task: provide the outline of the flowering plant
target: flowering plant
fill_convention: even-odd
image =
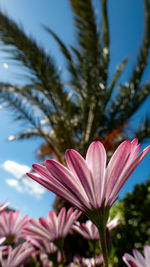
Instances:
[[[66,160],[68,169],[54,160],[45,160],[45,166],[37,164],[33,164],[33,169],[37,172],[40,177],[32,173],[28,173],[29,178],[30,177],[45,187],[68,201],[86,214],[95,225],[98,228],[102,253],[104,262],[104,267],[108,267],[108,246],[106,238],[106,227],[109,215],[109,211],[111,207],[116,200],[121,189],[135,169],[150,150],[150,146],[145,149],[140,153],[139,152],[141,147],[138,143],[137,138],[132,141],[124,141],[116,150],[110,160],[106,167],[106,152],[103,144],[98,141],[93,142],[89,147],[85,159],[75,150],[71,149],[66,151]]]

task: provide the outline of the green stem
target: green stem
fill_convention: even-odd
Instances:
[[[94,244],[94,252],[93,250],[94,254],[93,252],[94,256],[94,266],[96,266],[96,244]],[[95,242],[94,241],[94,243],[95,243]]]
[[[62,247],[60,251],[61,253],[61,261],[62,267],[64,267],[64,260],[63,249]]]
[[[97,230],[99,230],[100,240],[100,244],[103,257],[104,265],[104,267],[109,267],[108,252],[107,244],[106,239],[106,225],[103,225],[103,229],[102,226]]]
[[[96,252],[97,244],[97,240],[90,240],[89,239],[88,244],[89,242],[90,252],[92,252],[94,260],[94,267],[96,267]]]
[[[91,210],[86,209],[86,214],[89,218],[96,226],[98,228],[100,239],[100,245],[103,258],[104,266],[105,267],[109,267],[108,252],[108,250],[106,238],[106,227],[109,215],[110,206],[106,205],[105,204],[105,199],[104,201],[100,208],[98,208]]]
[[[63,250],[64,244],[64,238],[62,238],[64,237],[60,238],[56,240],[54,241],[56,242],[54,242],[57,247],[59,248],[61,255],[61,266],[64,267],[65,262]]]

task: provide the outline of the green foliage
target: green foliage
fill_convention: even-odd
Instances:
[[[118,130],[118,136],[112,141],[117,144],[127,136],[126,128],[131,117],[139,108],[148,96],[150,92],[150,86],[149,82],[141,83],[144,71],[147,65],[150,42],[150,5],[149,0],[143,0],[145,14],[144,18],[145,24],[143,37],[134,67],[128,81],[128,85],[124,84],[120,84],[118,93],[112,98],[120,77],[127,63],[127,59],[123,60],[118,67],[109,85],[108,82],[108,73],[110,57],[109,19],[107,11],[108,7],[108,1],[104,0],[100,1],[102,14],[101,18],[100,29],[95,17],[93,4],[92,0],[83,1],[77,0],[70,0],[70,4],[72,9],[76,36],[76,45],[66,46],[62,40],[48,27],[43,26],[47,32],[57,43],[64,57],[68,79],[64,81],[55,61],[52,55],[47,55],[42,47],[32,38],[27,36],[23,29],[0,11],[0,38],[3,50],[9,54],[10,61],[15,64],[19,64],[21,68],[25,71],[24,79],[24,85],[20,86],[13,84],[0,83],[0,101],[7,104],[7,107],[13,111],[14,117],[26,126],[23,132],[15,134],[11,140],[16,139],[21,139],[39,136],[43,138],[60,161],[63,161],[62,156],[67,148],[75,148],[84,155],[90,142],[97,138],[104,140],[115,130]],[[133,133],[133,136],[138,136],[141,141],[148,137],[150,133],[150,122],[147,116],[143,121],[138,130]]]
[[[111,230],[111,254],[112,266],[127,266],[122,262],[122,257],[125,252],[132,254],[132,250],[135,248],[142,252],[145,244],[150,244],[150,217],[149,213],[150,205],[150,177],[145,183],[135,186],[133,192],[126,194],[125,198],[117,203],[112,210],[112,216],[119,214],[121,221],[120,225],[115,229]],[[119,262],[119,265],[116,264]]]

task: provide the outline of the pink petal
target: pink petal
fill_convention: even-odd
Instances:
[[[49,171],[54,178],[59,181],[66,187],[76,195],[85,206],[87,204],[85,203],[89,200],[88,199],[83,187],[79,181],[75,179],[75,178],[67,168],[66,168],[61,164],[53,160],[46,160],[45,163],[46,166]]]
[[[83,187],[85,190],[90,202],[93,206],[96,206],[96,202],[94,190],[93,185],[93,179],[90,171],[85,161],[81,155],[79,153],[72,149],[66,151],[66,161],[69,168],[75,176],[81,183]]]
[[[58,229],[59,235],[63,232],[64,224],[65,224],[66,214],[66,209],[63,207],[60,212],[58,216],[58,222],[59,228]]]
[[[105,198],[107,202],[112,191],[117,181],[125,166],[127,162],[128,158],[130,154],[131,144],[129,141],[124,141],[126,142],[121,143],[113,155],[107,167],[106,172],[106,182],[107,182],[103,198]]]
[[[41,235],[41,239],[46,238],[46,239],[50,238],[48,236],[48,231],[50,231],[49,226],[47,223],[45,226],[45,222],[42,217],[41,219],[40,217],[39,221],[33,220],[32,218],[31,222],[34,227],[30,228],[32,227],[28,228],[30,227],[25,228],[23,232],[24,232],[24,234],[30,235],[35,237],[39,239]]]
[[[66,222],[64,226],[64,232],[63,230],[64,234],[65,235],[68,233],[72,226],[75,221],[77,220],[80,215],[81,214],[77,211],[79,210],[74,210],[76,211],[72,212],[68,220],[66,220]],[[72,209],[71,207],[70,211]]]
[[[50,211],[48,215],[48,220],[51,225],[52,225],[53,230],[57,237],[58,233],[58,220],[56,215],[54,211]]]
[[[45,180],[45,181],[37,176],[33,174],[29,173],[27,173],[28,176],[43,186],[57,195],[65,199],[70,202],[77,207],[82,210],[83,210],[83,207],[80,202],[78,198],[72,194],[63,184],[51,177],[51,180]]]
[[[82,223],[81,225],[84,232],[86,232],[88,235],[88,239],[92,238],[91,226],[89,227],[88,228],[86,224]]]
[[[150,245],[146,245],[144,248],[144,252],[145,258],[148,263],[150,263]]]
[[[134,249],[133,250],[133,255],[136,261],[140,266],[144,266],[145,264],[145,258],[143,256],[138,250]]]
[[[143,150],[136,158],[129,166],[128,164],[128,168],[125,168],[122,173],[117,182],[114,186],[114,187],[110,196],[111,202],[110,200],[110,205],[111,205],[120,191],[123,186],[131,175],[136,168],[142,160],[150,150],[150,146],[149,146]]]
[[[81,227],[77,225],[73,225],[72,228],[72,229],[81,235],[85,238],[88,239],[89,238],[89,234],[88,236],[87,232],[84,232],[83,229],[79,228]]]
[[[42,224],[40,225],[44,227],[43,228],[42,232],[45,233],[46,233],[46,237],[48,240],[52,240],[52,239],[55,235],[55,229],[51,227],[50,226],[49,222],[44,217],[40,217],[42,218],[39,218],[39,222]],[[36,229],[38,229],[37,227]]]
[[[128,265],[126,266],[133,267],[139,267],[135,262],[135,261],[134,257],[127,253],[125,253],[123,257],[124,262]]]
[[[104,178],[106,162],[106,152],[104,147],[103,144],[98,141],[94,142],[89,146],[86,157],[86,161],[89,168],[91,170],[94,181],[93,182],[93,187],[94,187],[97,198],[97,203],[98,201],[99,207],[102,203],[101,202],[104,186]]]
[[[32,166],[35,172],[39,174],[43,179],[43,181],[46,177],[46,179],[50,179],[51,181],[51,175],[45,166],[43,166],[39,164],[33,164]]]

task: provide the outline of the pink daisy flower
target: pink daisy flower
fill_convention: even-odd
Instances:
[[[54,160],[50,159],[45,161],[45,166],[38,164],[33,164],[33,168],[40,176],[30,173],[27,175],[51,191],[70,202],[85,213],[89,218],[98,228],[100,235],[100,241],[104,262],[104,266],[108,266],[108,250],[106,240],[106,226],[109,215],[109,210],[117,198],[120,191],[130,176],[142,160],[150,150],[150,145],[140,153],[139,152],[141,147],[136,138],[132,142],[128,141],[121,143],[112,156],[107,166],[106,165],[106,152],[103,144],[98,141],[93,142],[89,147],[85,159],[75,150],[71,149],[66,151],[66,161],[68,168]]]
[[[96,256],[94,260],[94,258],[86,258],[76,255],[75,257],[74,255],[73,261],[74,262],[72,262],[68,265],[66,266],[69,267],[78,267],[76,266],[81,267],[94,267],[98,265],[99,266],[103,263],[103,259],[102,255],[98,256]]]
[[[87,221],[86,222],[86,223],[75,222],[75,223],[72,227],[72,229],[79,233],[81,235],[85,238],[89,240],[99,240],[99,233],[98,229],[95,225],[95,224],[91,223],[93,222],[89,220]],[[116,227],[121,223],[119,223],[119,219],[120,218],[116,217],[114,219],[109,221],[107,224],[107,228],[109,231]]]
[[[20,212],[18,209],[17,211],[3,212],[0,216],[0,238],[5,237],[6,237],[6,242],[7,244],[11,244],[18,241],[18,237],[19,238],[23,237],[22,232],[23,228],[29,224],[27,223],[29,223],[27,219],[28,215],[23,216],[23,218],[20,218]]]
[[[45,239],[51,241],[53,241],[57,243],[57,240],[62,239],[64,239],[70,230],[73,224],[78,218],[81,214],[82,213],[77,210],[73,211],[73,208],[71,208],[66,212],[66,208],[62,208],[57,217],[56,213],[54,211],[50,211],[47,218],[42,217],[37,220],[31,219],[30,222],[32,226],[33,227],[26,227],[24,230],[24,234],[33,238],[37,240],[41,240]]]
[[[53,267],[54,266],[52,261],[50,261],[47,254],[43,253],[40,254],[40,259],[42,263],[42,266],[45,267]]]
[[[11,246],[7,246],[3,247],[6,248],[3,250],[2,248],[0,251],[0,262],[2,267],[15,267],[20,266],[20,264],[24,262],[34,251],[34,249],[29,243],[25,242],[24,243],[20,245],[13,249]]]
[[[82,261],[82,265],[80,266],[91,267],[95,267],[96,265],[100,266],[103,262],[103,258],[101,254],[100,256],[96,256],[95,260],[94,258],[83,258]]]
[[[38,240],[31,237],[33,236],[27,236],[26,239],[27,240],[34,246],[36,250],[35,259],[37,255],[38,257],[39,255],[41,262],[42,260],[43,267],[53,266],[52,261],[50,260],[56,261],[56,263],[60,262],[61,261],[61,257],[60,252],[53,242],[50,242],[46,239]],[[35,260],[36,262],[36,259]]]
[[[43,239],[41,240],[35,239],[31,236],[26,236],[26,240],[30,243],[35,247],[41,251],[46,253],[48,254],[52,254],[56,252],[57,252],[58,249],[53,242],[48,241],[47,239]]]
[[[138,143],[137,139],[135,139],[131,142],[127,141],[122,142],[113,155],[106,168],[106,152],[103,144],[98,141],[94,142],[89,146],[85,160],[76,150],[71,149],[66,151],[66,160],[68,168],[54,160],[50,159],[45,161],[45,166],[38,164],[33,164],[33,168],[40,176],[40,177],[30,173],[27,175],[51,191],[70,202],[75,206],[84,212],[90,211],[96,209],[101,208],[103,205],[109,207],[114,203],[121,189],[135,169],[150,150],[150,146],[145,149],[139,154],[138,153],[141,147]]]
[[[149,267],[150,265],[150,246],[146,245],[144,248],[144,256],[139,252],[137,251],[139,250],[134,249],[133,252],[133,256],[127,253],[124,254],[123,258],[124,262],[128,265],[126,266],[133,267]]]

